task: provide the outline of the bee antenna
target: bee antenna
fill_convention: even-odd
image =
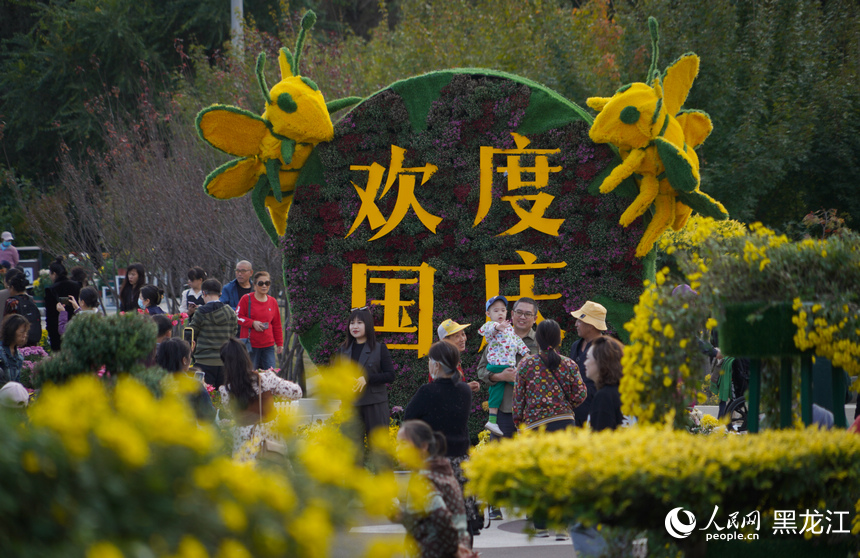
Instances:
[[[646,83],[651,83],[654,78],[658,76],[658,72],[657,67],[659,55],[659,45],[658,47],[659,37],[658,33],[659,29],[657,20],[653,16],[649,16],[648,23],[652,45],[652,61],[647,76]]]
[[[266,60],[265,52],[261,52],[256,59],[255,71],[258,83],[261,89],[265,102],[271,105],[271,99],[269,93],[269,89],[264,74],[264,68]]]
[[[299,66],[305,39],[306,31],[312,29],[316,22],[317,17],[314,11],[310,10],[303,16],[301,23],[301,28],[299,32],[296,44],[294,60],[293,75],[299,75]]]

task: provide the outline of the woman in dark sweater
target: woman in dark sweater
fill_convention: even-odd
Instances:
[[[80,297],[81,284],[75,281],[70,280],[62,259],[57,259],[49,265],[49,275],[53,283],[45,292],[45,308],[46,326],[52,351],[59,351],[61,347],[61,334],[59,328],[59,312],[57,305],[61,298],[64,300],[63,304],[65,308],[67,319],[71,319],[74,314],[74,309],[69,302],[68,296]]]
[[[440,431],[445,435],[447,444],[447,457],[452,458],[467,455],[470,444],[467,424],[471,407],[471,391],[467,383],[454,380],[460,359],[459,351],[451,344],[440,341],[431,346],[429,353],[429,369],[433,382],[420,387],[407,406],[404,415],[404,420],[421,420],[429,424],[434,431]]]
[[[357,432],[358,440],[362,440],[365,434],[369,435],[372,430],[379,427],[388,428],[390,417],[388,399],[387,384],[393,382],[395,378],[393,364],[388,350],[385,344],[376,342],[373,317],[368,307],[352,309],[349,318],[347,336],[341,348],[342,355],[358,363],[364,370],[364,375],[356,379],[353,391],[359,394],[354,404],[364,432]]]
[[[126,275],[119,292],[119,310],[123,312],[134,312],[139,308],[138,303],[141,288],[146,284],[146,272],[142,263],[131,263],[126,270]]]
[[[622,424],[623,420],[619,387],[622,371],[621,359],[623,355],[623,346],[619,341],[607,336],[602,336],[592,342],[585,360],[586,375],[594,381],[597,388],[590,412],[590,423],[592,430],[597,431],[607,429],[615,429]]]
[[[460,351],[457,347],[444,341],[440,341],[431,346],[429,353],[429,371],[433,381],[420,387],[407,406],[404,413],[404,420],[420,420],[426,422],[435,431],[442,432],[446,439],[447,448],[445,455],[450,461],[455,475],[462,490],[466,482],[461,465],[468,457],[470,445],[468,422],[472,401],[472,392],[468,384],[459,380]],[[469,497],[465,502],[469,531],[474,536],[479,531],[482,520],[478,515],[475,497]]]

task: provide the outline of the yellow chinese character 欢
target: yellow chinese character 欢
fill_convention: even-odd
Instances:
[[[397,181],[398,189],[394,208],[388,219],[384,218],[376,204],[377,198],[385,170],[383,166],[375,162],[370,165],[351,165],[350,170],[368,171],[367,187],[363,189],[353,182],[352,183],[361,201],[359,212],[346,236],[350,236],[365,219],[372,229],[382,228],[368,240],[376,240],[388,234],[403,220],[410,206],[424,226],[435,234],[436,228],[442,219],[426,211],[419,203],[415,195],[416,179],[415,175],[410,173],[422,173],[421,185],[425,184],[439,168],[429,163],[422,167],[404,168],[403,166],[406,150],[392,144],[391,162],[384,188],[379,196],[380,201]]]
[[[371,300],[371,303],[381,305],[383,309],[383,321],[374,328],[378,332],[403,333],[417,333],[417,344],[388,344],[388,349],[401,349],[416,350],[419,359],[427,354],[432,343],[433,329],[433,296],[435,269],[426,263],[416,266],[371,266],[355,263],[352,267],[352,307],[360,307],[367,303],[367,283],[383,285],[383,299]],[[401,286],[418,283],[418,300],[402,300]],[[405,309],[418,303],[418,323],[414,326]],[[409,273],[411,277],[386,277],[370,276],[371,273]]]
[[[492,147],[480,146],[480,190],[478,211],[473,226],[477,226],[488,214],[492,201],[493,171],[507,175],[507,188],[509,192],[527,187],[539,189],[548,186],[550,173],[561,172],[561,166],[549,166],[548,156],[559,153],[561,149],[526,149],[530,142],[527,137],[512,132],[517,149],[496,149]],[[520,194],[503,196],[501,199],[510,203],[520,222],[498,235],[512,235],[531,228],[549,235],[558,236],[558,230],[565,219],[549,219],[543,215],[555,197],[545,192],[534,194]],[[507,155],[507,165],[494,168],[493,156],[502,154]],[[534,155],[534,166],[521,166],[520,159],[524,155]],[[523,177],[524,172],[534,174],[534,180],[526,181]],[[521,205],[524,200],[533,202],[530,209]]]
[[[524,264],[485,264],[486,299],[502,293],[510,302],[526,297],[539,301],[544,300],[553,300],[561,298],[561,293],[545,294],[536,294],[534,290],[535,284],[535,275],[531,273],[520,273],[530,271],[539,271],[553,269],[560,269],[566,267],[566,262],[540,264],[536,262],[537,258],[534,254],[524,251],[516,251],[522,260]],[[519,293],[513,294],[500,292],[500,276],[501,272],[520,272],[519,279]],[[543,320],[543,316],[538,312],[536,319],[538,323]]]

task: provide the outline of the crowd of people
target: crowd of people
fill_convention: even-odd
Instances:
[[[495,295],[484,305],[488,321],[478,329],[487,342],[477,369],[479,379],[489,386],[490,421],[485,425],[494,438],[513,437],[518,429],[552,431],[589,425],[593,430],[614,429],[623,423],[619,390],[623,345],[607,333],[606,308],[590,300],[572,313],[580,338],[573,346],[570,357],[559,354],[562,330],[555,320],[545,319],[535,328],[539,307],[534,298],[517,298],[508,317],[508,299]],[[463,462],[467,460],[470,447],[468,425],[473,396],[481,387],[477,381],[466,382],[459,355],[465,351],[468,325],[446,318],[437,329],[439,340],[429,349],[429,382],[418,389],[405,409],[399,439],[417,448],[426,461],[417,472],[435,487],[435,504],[418,515],[407,505],[400,517],[420,546],[421,556],[454,556],[471,548],[472,537],[478,534],[484,522],[474,498],[464,498]],[[375,337],[373,316],[369,307],[351,309],[347,332],[340,355],[357,363],[365,371],[352,388],[359,394],[355,404],[360,437],[376,428],[389,425],[387,386],[395,376],[388,348]],[[549,536],[544,518],[532,518],[538,536]],[[502,519],[500,510],[490,507],[490,518]],[[587,404],[587,411],[577,415],[576,410]],[[567,533],[557,533],[557,538],[567,538]]]
[[[179,308],[190,316],[184,337],[173,337],[173,323],[161,307],[164,291],[148,282],[146,268],[138,263],[129,265],[118,294],[118,311],[149,314],[157,327],[156,347],[144,364],[157,365],[172,376],[196,379],[198,388],[187,397],[199,423],[216,421],[216,413],[203,382],[217,389],[224,406],[233,410],[233,457],[242,460],[255,460],[263,449],[259,441],[279,442],[274,426],[274,397],[296,400],[302,396],[302,388],[272,372],[285,341],[278,303],[269,293],[272,282],[267,271],[254,272],[250,262],[240,261],[235,268],[235,279],[223,285],[197,266],[187,271],[188,286],[180,296]],[[579,337],[569,357],[560,355],[561,330],[557,321],[546,319],[536,326],[539,304],[532,298],[517,298],[508,316],[508,299],[497,295],[486,302],[487,322],[478,331],[488,341],[477,369],[478,378],[489,387],[490,419],[486,426],[495,438],[512,437],[518,428],[551,431],[591,424],[592,429],[615,428],[621,424],[619,386],[622,345],[606,334],[606,309],[592,301],[573,312]],[[435,491],[419,510],[408,500],[397,515],[420,545],[423,556],[469,556],[473,536],[479,533],[484,521],[474,498],[465,498],[463,467],[471,448],[468,424],[474,395],[481,389],[479,381],[466,381],[460,355],[465,351],[468,325],[448,319],[437,326],[438,341],[429,350],[428,380],[407,404],[398,440],[413,447],[425,460],[416,473],[430,482]],[[361,439],[376,427],[388,427],[390,416],[387,386],[396,376],[387,346],[376,338],[371,308],[352,308],[340,355],[357,363],[364,373],[355,380],[356,438]],[[35,306],[27,293],[27,275],[12,265],[4,275],[5,290],[0,291],[0,310],[4,315],[0,332],[0,384],[19,381],[23,360],[18,348],[40,342],[42,321],[28,319]],[[99,312],[100,294],[77,269],[69,273],[61,259],[49,264],[50,285],[45,291],[45,322],[50,349],[60,351],[65,328],[77,314]],[[546,530],[540,518],[533,518],[539,536]],[[491,517],[501,519],[500,510],[490,508]]]
[[[252,442],[260,438],[274,440],[277,436],[272,422],[275,418],[273,403],[275,396],[295,401],[303,395],[300,386],[281,378],[271,370],[277,366],[275,355],[282,352],[284,343],[280,311],[276,300],[268,295],[272,280],[265,270],[254,274],[250,262],[242,261],[235,266],[235,278],[222,288],[221,282],[211,278],[199,267],[192,267],[187,273],[188,287],[180,296],[180,309],[190,317],[182,337],[173,337],[174,323],[161,307],[165,291],[147,281],[146,267],[139,263],[129,264],[118,293],[118,311],[143,313],[151,317],[156,326],[157,334],[155,348],[142,362],[145,366],[158,366],[172,376],[186,376],[197,381],[197,388],[188,398],[199,423],[213,422],[217,415],[205,384],[217,390],[224,406],[234,411],[234,457],[242,460],[255,459],[261,446]],[[27,290],[29,282],[24,270],[8,263],[0,267],[6,289],[0,291],[0,386],[6,400],[10,394],[24,394],[17,403],[27,405],[27,392],[19,382],[24,361],[20,348],[38,345],[42,339],[42,316]],[[102,309],[98,290],[89,284],[84,268],[67,269],[61,258],[49,265],[50,285],[45,288],[45,327],[51,351],[60,351],[67,324],[78,314],[98,312]]]

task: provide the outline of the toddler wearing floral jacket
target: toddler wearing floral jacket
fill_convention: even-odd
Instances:
[[[486,314],[489,321],[479,329],[479,333],[485,338],[487,345],[486,353],[488,362],[487,371],[491,373],[502,372],[507,368],[516,366],[516,354],[525,355],[530,351],[523,341],[513,330],[511,322],[507,320],[507,299],[499,294],[489,299],[486,303]],[[506,382],[497,382],[489,387],[489,420],[484,426],[487,430],[499,436],[504,435],[497,424],[498,410],[503,400]]]

